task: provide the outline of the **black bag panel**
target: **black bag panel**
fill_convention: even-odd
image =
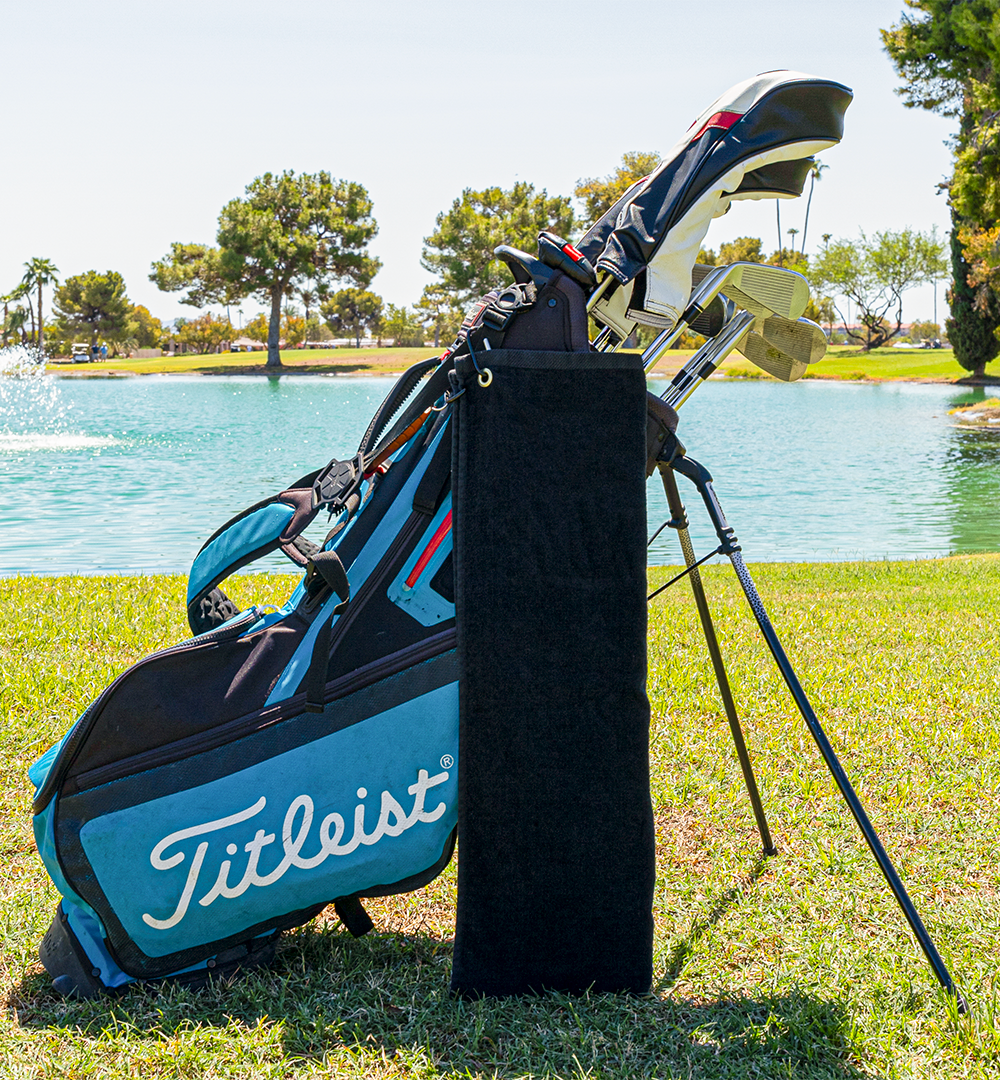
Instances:
[[[97,715],[90,721],[89,732],[63,776],[67,779],[203,731],[262,708],[270,692],[299,643],[308,624],[300,613],[293,613],[281,621],[257,633],[229,641],[214,642],[156,654],[135,665],[119,679]]]

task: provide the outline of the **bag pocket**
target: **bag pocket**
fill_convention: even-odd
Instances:
[[[99,916],[109,952],[124,972],[141,979],[164,976],[270,931],[300,924],[336,898],[404,892],[422,886],[445,867],[453,849],[457,812],[458,693],[453,628],[329,683],[323,713],[304,712],[304,694],[215,726],[74,775],[47,810],[62,880]]]

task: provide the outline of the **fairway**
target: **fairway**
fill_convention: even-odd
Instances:
[[[771,564],[750,567],[798,674],[932,936],[972,1007],[962,1018],[943,997],[772,665],[728,566],[703,572],[778,855],[764,860],[690,595],[682,582],[651,603],[649,636],[653,801],[657,825],[654,994],[641,998],[549,996],[527,1001],[458,1002],[448,997],[456,865],[422,892],[368,903],[377,930],[352,940],[328,913],[282,940],[275,968],[237,984],[199,992],[135,987],[120,998],[78,1004],[57,999],[35,957],[58,898],[33,849],[27,768],[116,674],[147,652],[185,637],[182,576],[0,579],[6,621],[0,646],[4,693],[0,826],[4,853],[0,1070],[12,1080],[41,1076],[302,1077],[778,1077],[815,1078],[995,1076],[1000,1065],[1000,1002],[997,849],[1000,831],[1000,555],[901,563]],[[240,575],[226,586],[240,604],[282,601],[295,579]],[[663,568],[650,570],[651,586],[667,580]]]
[[[166,356],[148,359],[119,359],[96,363],[77,364],[50,362],[47,369],[50,373],[80,377],[153,374],[193,374],[216,375],[255,374],[267,375],[324,374],[395,374],[420,361],[441,352],[444,347],[425,346],[416,348],[320,349],[281,351],[282,368],[265,370],[265,352]],[[882,381],[896,379],[953,382],[970,374],[957,364],[950,349],[931,350],[884,348],[865,354],[850,346],[831,346],[823,360],[811,366],[805,378]],[[721,374],[731,377],[768,379],[772,378],[734,351],[721,367]],[[650,375],[673,375],[693,354],[691,350],[667,350]],[[1000,377],[1000,367],[993,365],[987,367],[987,376]]]

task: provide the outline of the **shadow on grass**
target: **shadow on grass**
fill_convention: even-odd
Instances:
[[[688,933],[673,948],[667,958],[663,975],[655,984],[654,989],[659,992],[667,991],[678,979],[685,963],[707,931],[717,924],[734,905],[748,895],[767,868],[769,856],[760,853],[749,872],[740,876],[733,885],[720,896],[707,915],[695,922]]]
[[[311,926],[287,935],[272,969],[229,983],[217,983],[196,993],[168,986],[131,989],[121,997],[73,1003],[56,998],[44,973],[29,975],[7,1001],[23,1027],[56,1030],[74,1029],[85,1037],[119,1040],[124,1058],[129,1044],[178,1035],[192,1042],[222,1035],[227,1042],[246,1040],[248,1060],[264,1024],[276,1035],[288,1075],[323,1065],[339,1074],[410,1072],[458,1079],[473,1074],[596,1077],[644,1076],[706,1078],[789,1077],[861,1080],[850,1041],[851,1019],[842,1006],[801,992],[692,1001],[674,997],[552,994],[530,999],[459,1001],[448,995],[452,944],[428,935],[374,934],[357,941],[331,928]]]

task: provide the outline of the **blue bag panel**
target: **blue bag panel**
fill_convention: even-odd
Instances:
[[[356,595],[382,560],[389,546],[399,533],[413,512],[412,506],[414,495],[426,469],[443,437],[450,437],[450,428],[445,425],[426,450],[408,478],[355,558],[347,567],[352,593]],[[276,682],[267,700],[268,705],[285,700],[296,693],[310,665],[316,637],[332,609],[340,604],[339,598],[333,595],[316,616],[291,659]],[[418,434],[400,452],[401,457],[423,436]],[[339,616],[334,616],[332,625],[335,630]],[[338,537],[337,543],[332,545],[336,550],[342,538]]]
[[[439,859],[457,822],[457,682],[452,682],[341,730],[195,788],[156,798],[89,820],[80,831],[80,840],[100,887],[128,935],[147,956],[158,957],[223,939],[287,913],[398,881],[421,872]]]
[[[275,502],[266,505],[238,520],[201,550],[195,559],[190,572],[187,599],[189,604],[227,567],[248,558],[262,547],[277,540],[296,513],[296,509],[287,503]]]
[[[424,534],[428,542],[418,544],[388,588],[389,599],[423,625],[430,626],[455,618],[455,605],[431,587],[431,581],[452,551],[451,511],[452,499],[449,492]],[[415,579],[410,580],[429,552]]]

